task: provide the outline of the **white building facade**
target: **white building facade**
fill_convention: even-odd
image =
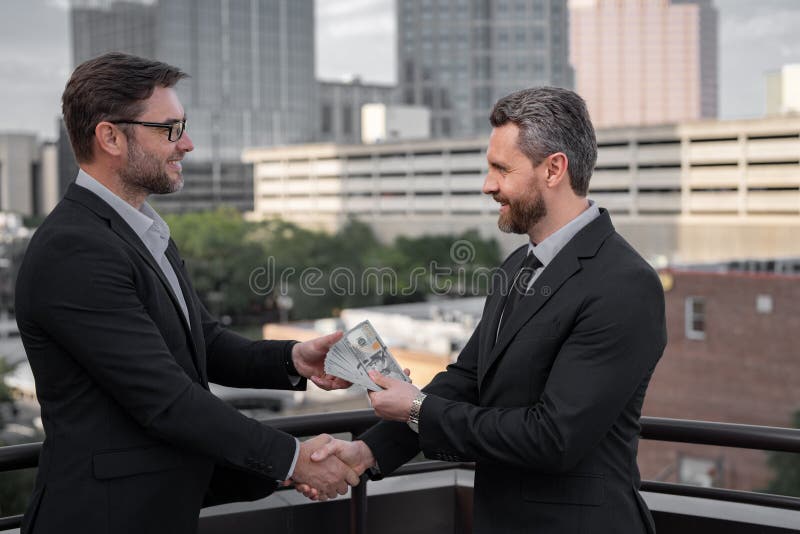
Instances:
[[[588,195],[611,213],[615,226],[646,258],[674,261],[715,261],[746,257],[795,256],[800,250],[800,116],[738,121],[698,121],[666,126],[598,130],[599,156]],[[278,217],[310,227],[335,230],[351,216],[370,224],[381,239],[389,240],[397,236],[459,232],[476,227],[485,237],[498,237],[505,251],[525,241],[524,237],[501,234],[496,226],[498,205],[481,190],[487,168],[485,158],[486,138],[459,140],[432,140],[371,145],[301,145],[245,151],[244,160],[254,165],[255,217]]]

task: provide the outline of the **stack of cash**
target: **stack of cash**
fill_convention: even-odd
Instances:
[[[325,362],[325,372],[366,388],[372,391],[378,391],[382,389],[369,378],[368,371],[375,370],[386,376],[409,382],[409,378],[405,374],[369,321],[367,320],[360,323],[346,333],[343,338],[332,346],[327,354]]]

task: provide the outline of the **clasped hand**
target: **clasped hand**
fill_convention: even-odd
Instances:
[[[325,452],[330,448],[335,446],[339,441],[326,434],[301,442],[299,455],[292,477],[283,484],[288,485],[294,484],[298,490],[306,494],[305,488],[314,488],[314,498],[324,500],[346,494],[348,486],[356,486],[359,482],[359,477],[364,470],[350,465],[336,455]]]
[[[375,466],[375,459],[369,447],[362,441],[350,442],[334,439],[325,434],[301,444],[301,459],[305,458],[302,450],[304,446],[315,447],[309,458],[313,465],[328,466],[337,472],[342,471],[347,475],[346,482],[352,486],[357,485],[361,474],[367,469]],[[408,420],[413,400],[419,392],[418,388],[409,383],[381,375],[375,371],[370,371],[370,378],[383,389],[377,392],[369,392],[370,401],[377,415],[385,419],[404,422]],[[312,500],[326,500],[346,493],[347,487],[343,478],[338,481],[331,479],[329,485],[319,484],[316,480],[306,479],[301,475],[292,477],[297,490]],[[405,369],[406,375],[410,374],[410,370]],[[298,459],[298,468],[301,464]]]
[[[346,442],[324,434],[301,444],[301,453],[292,480],[297,491],[311,499],[323,501],[346,493],[348,484],[355,487],[360,481],[359,477],[367,469],[375,465],[375,460],[369,448],[362,441]],[[303,449],[304,445],[314,450],[306,459],[305,467],[298,473],[304,456]],[[324,475],[320,477],[309,477],[304,474],[306,470],[314,471],[318,469],[323,471]]]

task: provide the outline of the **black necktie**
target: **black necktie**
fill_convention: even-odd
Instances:
[[[516,274],[511,287],[510,292],[505,301],[500,329],[502,331],[503,327],[508,323],[513,312],[523,297],[527,294],[528,288],[536,270],[544,264],[534,255],[532,251],[529,251]]]

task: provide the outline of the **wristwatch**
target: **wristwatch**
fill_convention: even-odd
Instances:
[[[419,422],[421,406],[426,396],[423,392],[419,392],[412,402],[412,404],[409,416],[407,423],[414,432],[419,433]]]

